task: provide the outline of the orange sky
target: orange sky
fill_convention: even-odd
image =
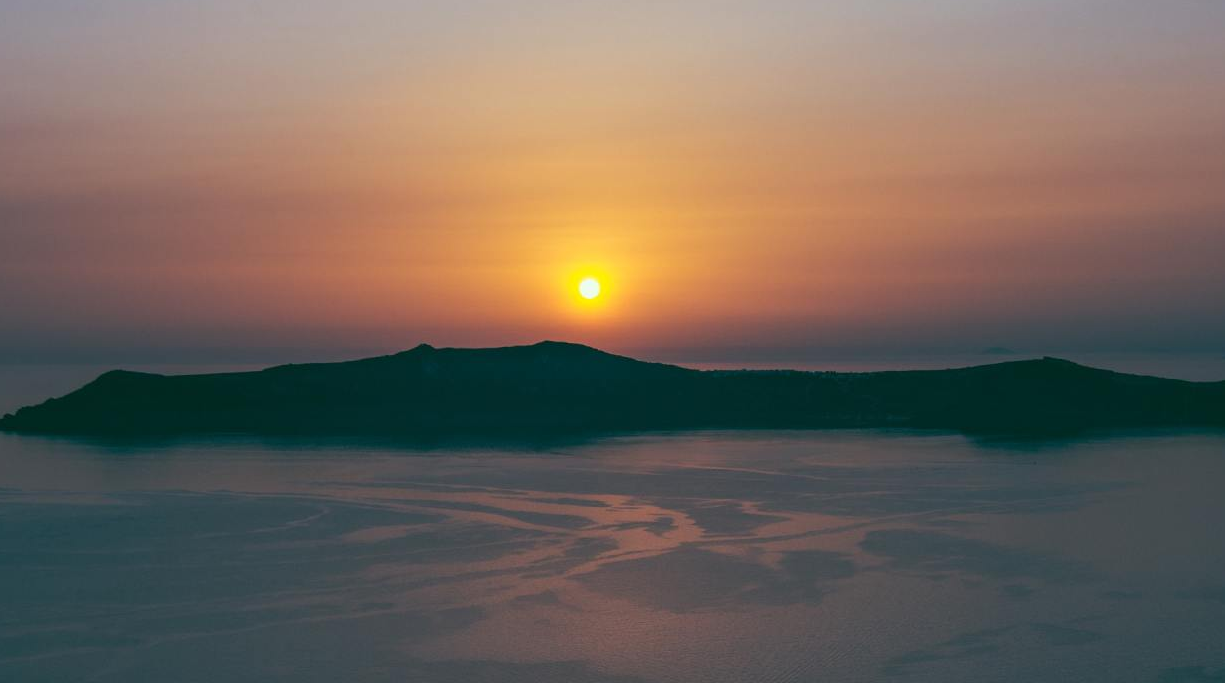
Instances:
[[[324,355],[392,350],[417,344],[486,345],[563,338],[634,354],[791,353],[798,349],[969,350],[1000,344],[1022,349],[1225,350],[1225,75],[1225,4],[1199,1],[869,3],[868,8],[804,2],[546,3],[212,3],[202,7],[132,0],[109,3],[18,2],[0,13],[0,360],[113,357],[136,349],[179,360],[253,357],[287,350]],[[597,305],[578,306],[575,275],[599,271],[606,287]]]

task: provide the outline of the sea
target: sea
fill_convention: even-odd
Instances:
[[[1225,432],[1189,430],[1129,431],[1026,440],[913,430],[659,432],[536,443],[400,443],[382,440],[215,438],[127,441],[0,435],[0,681],[325,682],[725,683],[846,681],[1225,682]],[[69,391],[98,373],[90,366],[0,366],[0,413]],[[1225,380],[1225,363],[1132,359],[1117,369],[1205,380]],[[196,373],[220,368],[158,366],[134,369]],[[884,362],[826,369],[892,369]]]

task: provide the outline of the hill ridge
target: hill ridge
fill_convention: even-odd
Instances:
[[[905,370],[859,373],[792,371],[705,371],[634,359],[580,344],[547,340],[535,344],[489,348],[437,348],[424,343],[395,354],[337,362],[280,365],[257,371],[190,375],[168,375],[112,370],[70,393],[2,417],[0,429],[15,432],[61,434],[173,434],[235,432],[255,434],[465,434],[707,428],[930,427],[968,431],[1028,432],[1138,426],[1225,426],[1225,382],[1203,383],[1113,372],[1050,356],[941,370]]]

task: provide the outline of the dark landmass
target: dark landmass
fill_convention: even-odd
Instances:
[[[657,429],[889,427],[945,428],[976,432],[1040,433],[1107,428],[1187,426],[1225,426],[1225,382],[1192,382],[1118,373],[1047,358],[945,370],[849,373],[782,371],[701,371],[631,359],[575,344],[546,342],[528,346],[482,349],[435,348],[425,345],[394,355],[337,363],[283,365],[253,372],[169,376],[113,370],[68,395],[25,408],[0,420],[0,429],[25,433],[144,436],[182,434],[372,435],[405,436],[550,434]]]

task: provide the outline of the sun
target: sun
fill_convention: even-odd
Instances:
[[[621,301],[620,278],[602,265],[588,262],[574,265],[563,271],[564,280],[557,281],[557,285],[563,286],[555,290],[559,295],[564,293],[565,309],[587,321],[605,319],[613,313],[614,299]]]
[[[595,277],[587,277],[580,281],[578,288],[580,295],[587,300],[594,299],[600,295],[601,287],[600,283]]]

